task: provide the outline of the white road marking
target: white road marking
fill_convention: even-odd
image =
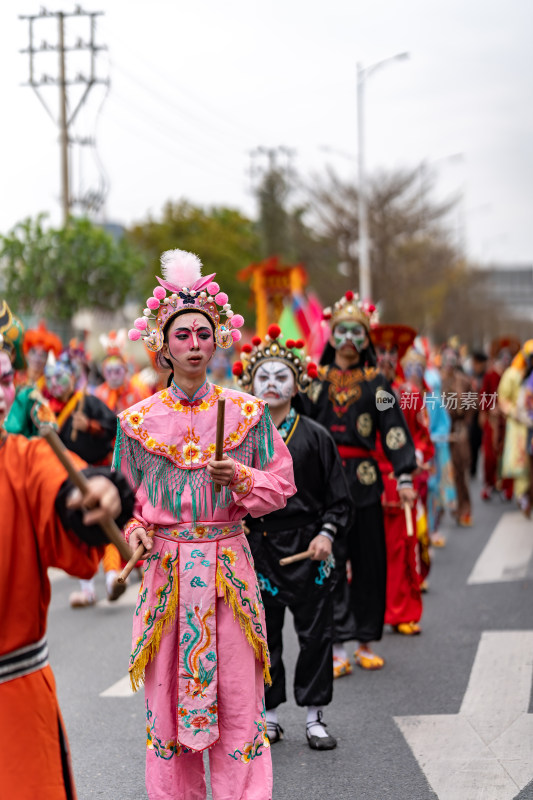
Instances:
[[[508,632],[484,632],[481,637],[469,682],[459,713],[455,715],[444,715],[401,717],[395,719],[439,800],[512,800],[533,778],[533,715],[527,715],[533,672],[533,631],[512,631]]]
[[[526,519],[521,512],[507,512],[502,515],[487,544],[478,559],[466,583],[473,584],[512,581],[520,580],[527,576],[529,564],[533,556],[533,522]]]
[[[100,693],[99,697],[129,697],[133,696],[129,674],[126,675],[107,689]]]

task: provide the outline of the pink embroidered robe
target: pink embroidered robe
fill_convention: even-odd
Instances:
[[[154,546],[146,562],[134,617],[132,650],[129,669],[134,690],[142,684],[147,663],[156,658],[164,632],[177,620],[179,645],[167,669],[178,671],[177,729],[170,745],[179,753],[182,747],[198,752],[218,741],[216,599],[221,596],[229,604],[257,658],[262,661],[265,680],[269,682],[269,659],[263,606],[250,551],[243,531],[242,520],[247,513],[257,517],[285,506],[288,497],[295,493],[291,455],[272,422],[267,407],[262,401],[247,394],[205,383],[191,400],[174,384],[120,414],[114,463],[127,477],[136,491],[134,517],[125,530],[126,536],[139,524],[154,534]],[[216,495],[206,467],[215,450],[217,398],[226,398],[224,451],[238,463],[232,483]],[[160,709],[149,709],[149,715],[163,713]]]

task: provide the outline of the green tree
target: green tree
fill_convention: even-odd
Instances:
[[[1,278],[7,301],[18,311],[35,313],[62,321],[69,321],[78,310],[87,308],[104,311],[111,311],[121,307],[129,293],[133,277],[142,267],[142,258],[125,239],[117,240],[100,227],[83,218],[72,218],[66,228],[45,228],[45,214],[33,219],[29,218],[19,223],[5,236],[0,236],[0,252]]]
[[[259,236],[252,221],[236,210],[224,207],[201,208],[184,201],[176,203],[169,202],[165,205],[160,219],[151,218],[132,227],[127,234],[129,241],[142,251],[146,258],[146,267],[139,279],[144,298],[150,296],[154,287],[154,275],[160,274],[159,257],[165,250],[178,248],[196,253],[204,265],[204,274],[215,272],[222,288],[228,294],[233,307],[236,311],[249,309],[246,315],[248,324],[253,324],[253,308],[250,303],[249,287],[237,279],[236,274],[249,264],[260,260],[261,253]]]

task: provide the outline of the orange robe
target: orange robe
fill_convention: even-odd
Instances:
[[[97,570],[101,549],[87,547],[74,533],[65,531],[58,518],[54,505],[59,489],[66,478],[66,473],[44,440],[10,434],[0,449],[0,507],[1,511],[0,606],[3,615],[0,630],[0,657],[41,640],[46,632],[47,613],[52,593],[46,569],[51,566],[61,568],[70,574],[82,578],[90,578]],[[67,800],[61,748],[69,748],[62,726],[52,669],[48,665],[33,673],[0,683],[0,729],[3,735],[0,751],[0,796],[20,800]],[[69,797],[76,797],[73,785]],[[78,465],[84,464],[74,457]]]

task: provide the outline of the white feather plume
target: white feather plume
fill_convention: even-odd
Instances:
[[[166,281],[176,286],[190,288],[202,275],[202,263],[199,257],[193,253],[177,249],[165,251],[161,256],[161,264],[163,276]]]

